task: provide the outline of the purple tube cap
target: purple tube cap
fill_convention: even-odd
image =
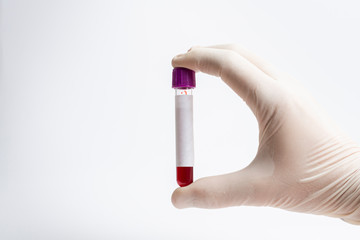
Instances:
[[[178,67],[173,69],[172,82],[172,88],[194,88],[196,87],[195,72],[192,70],[186,68]]]

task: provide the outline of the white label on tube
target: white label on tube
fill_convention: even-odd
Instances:
[[[193,95],[177,95],[175,97],[176,119],[176,166],[193,166],[194,162],[194,151],[193,128]]]

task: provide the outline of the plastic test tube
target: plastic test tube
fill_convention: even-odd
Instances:
[[[187,186],[193,182],[194,149],[193,124],[193,90],[196,85],[195,76],[195,72],[189,69],[183,68],[174,68],[173,71],[172,86],[175,90],[175,101],[176,137],[176,156],[177,178],[177,182],[180,187]]]

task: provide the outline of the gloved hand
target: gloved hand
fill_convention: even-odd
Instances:
[[[186,187],[176,189],[172,196],[173,205],[178,208],[196,207],[203,208],[218,208],[241,205],[268,206],[280,208],[292,211],[324,215],[341,218],[349,223],[360,224],[360,147],[350,139],[328,118],[324,112],[301,86],[297,81],[277,70],[239,45],[222,45],[212,47],[194,47],[184,54],[177,55],[172,61],[173,67],[183,67],[220,77],[227,84],[246,102],[256,117],[259,125],[259,145],[257,155],[247,167],[235,172],[223,175],[203,178],[198,180]]]

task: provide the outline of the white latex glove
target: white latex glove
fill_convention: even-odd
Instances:
[[[172,196],[173,205],[178,208],[196,207],[203,208],[218,208],[241,205],[268,206],[280,208],[292,211],[324,215],[340,218],[350,223],[360,224],[360,147],[346,136],[326,115],[323,111],[301,86],[294,79],[275,69],[270,65],[240,46],[236,45],[223,45],[211,47],[194,47],[184,54],[179,55],[173,58],[172,63],[173,67],[183,67],[220,77],[246,102],[256,117],[259,125],[259,145],[257,155],[249,166],[241,170],[223,175],[203,178],[186,187],[176,189]]]

